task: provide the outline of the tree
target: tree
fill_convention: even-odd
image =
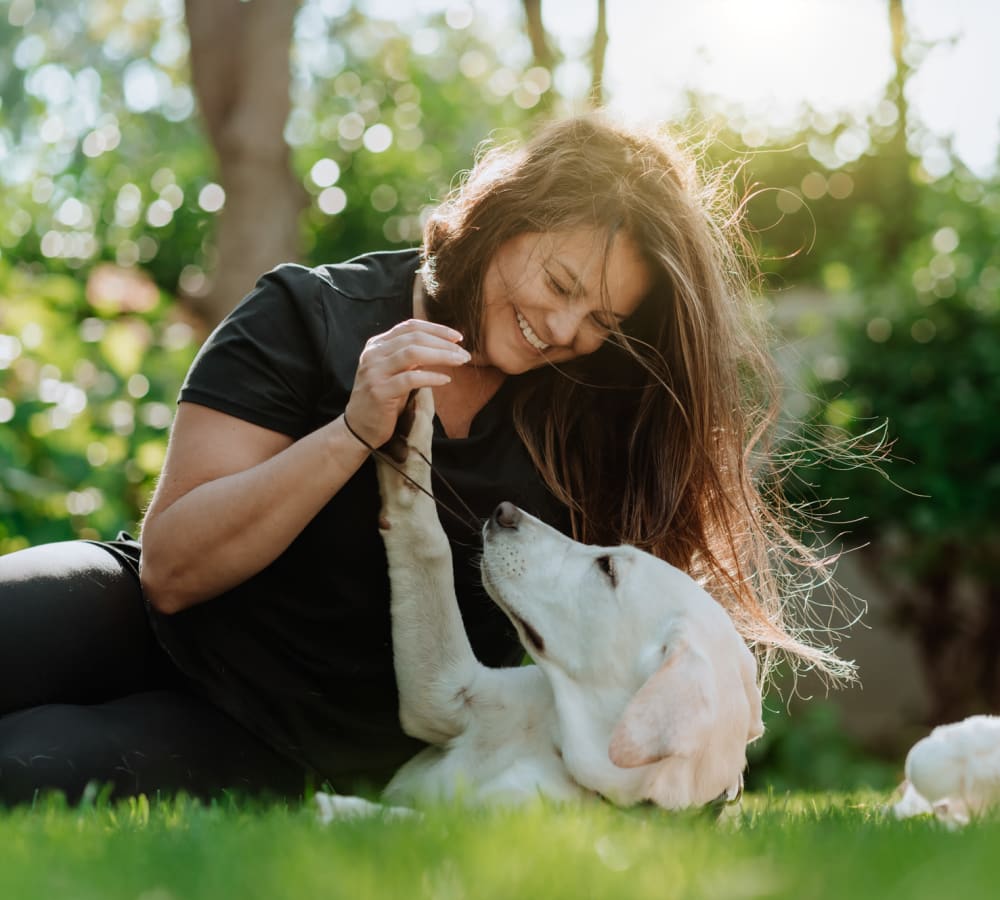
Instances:
[[[907,59],[908,32],[902,0],[889,0],[888,7],[894,69],[894,77],[887,92],[898,111],[896,131],[883,156],[885,163],[882,181],[884,207],[889,218],[883,245],[887,259],[896,259],[904,247],[915,236],[914,195],[913,183],[909,175],[910,156],[907,145],[910,117],[905,85],[912,71]]]
[[[558,60],[557,54],[552,50],[552,43],[546,31],[542,16],[542,0],[522,0],[525,17],[525,25],[532,49],[534,64],[551,71],[555,66]],[[597,0],[597,20],[590,54],[591,86],[588,98],[589,104],[595,108],[601,107],[604,101],[603,78],[608,36],[606,21],[606,0]]]
[[[545,29],[542,17],[542,0],[523,0],[523,4],[527,34],[531,45],[534,64],[550,70],[555,66],[556,58],[552,50],[550,41]]]
[[[857,299],[837,324],[836,349],[828,375],[818,370],[809,391],[817,397],[823,427],[856,440],[878,423],[885,423],[891,442],[889,477],[864,466],[829,469],[819,464],[802,470],[802,483],[813,483],[819,496],[840,498],[840,519],[851,524],[852,538],[869,545],[857,558],[883,590],[894,626],[913,637],[930,697],[929,725],[953,721],[969,714],[1000,711],[1000,529],[994,505],[1000,483],[1000,423],[996,415],[1000,397],[1000,205],[993,201],[1000,184],[976,179],[953,158],[950,172],[931,176],[907,146],[905,22],[901,0],[889,0],[897,68],[887,96],[899,109],[897,132],[873,167],[876,228],[855,227],[877,249],[875,266],[850,265]]]
[[[608,42],[608,36],[606,18],[606,0],[597,0],[597,19],[594,38],[591,53],[591,103],[596,107],[602,106],[604,101],[603,76],[604,72],[604,64]]]
[[[299,260],[301,253],[299,218],[308,198],[292,169],[290,150],[283,133],[291,109],[290,86],[290,47],[298,3],[293,0],[211,0],[186,0],[185,7],[190,43],[191,75],[200,111],[217,158],[220,181],[226,200],[218,220],[215,239],[216,261],[207,289],[187,299],[210,326],[221,320],[253,285],[257,276],[281,262]]]

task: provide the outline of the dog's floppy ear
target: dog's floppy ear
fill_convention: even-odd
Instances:
[[[694,754],[704,745],[716,716],[718,703],[715,674],[708,660],[681,635],[672,643],[661,666],[646,681],[629,702],[613,731],[609,747],[609,757],[617,767],[630,768],[647,765],[669,756]]]

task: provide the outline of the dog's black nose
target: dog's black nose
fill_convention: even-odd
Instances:
[[[516,528],[521,518],[521,512],[514,504],[504,501],[497,506],[493,514],[493,518],[497,525],[504,528]]]

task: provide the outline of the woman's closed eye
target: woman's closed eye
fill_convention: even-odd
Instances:
[[[551,290],[558,295],[564,297],[571,297],[572,291],[555,278],[550,272],[546,270],[546,279]]]
[[[590,323],[600,331],[606,334],[611,332],[620,326],[621,320],[610,311],[602,310],[596,310],[588,316]],[[578,291],[574,288],[567,287],[563,282],[552,274],[548,269],[544,269],[546,281],[551,291],[562,299],[570,299],[577,295]]]
[[[606,314],[601,312],[596,312],[591,314],[590,318],[592,323],[603,331],[610,332],[620,326],[620,321],[616,318],[612,318]]]

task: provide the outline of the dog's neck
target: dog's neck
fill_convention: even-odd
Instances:
[[[624,769],[612,764],[609,754],[610,737],[630,697],[630,691],[608,686],[581,685],[554,667],[543,666],[552,691],[554,712],[559,726],[558,744],[564,764],[572,778],[585,789],[592,791],[619,805],[627,805],[644,799],[642,788],[649,772],[638,769]]]

